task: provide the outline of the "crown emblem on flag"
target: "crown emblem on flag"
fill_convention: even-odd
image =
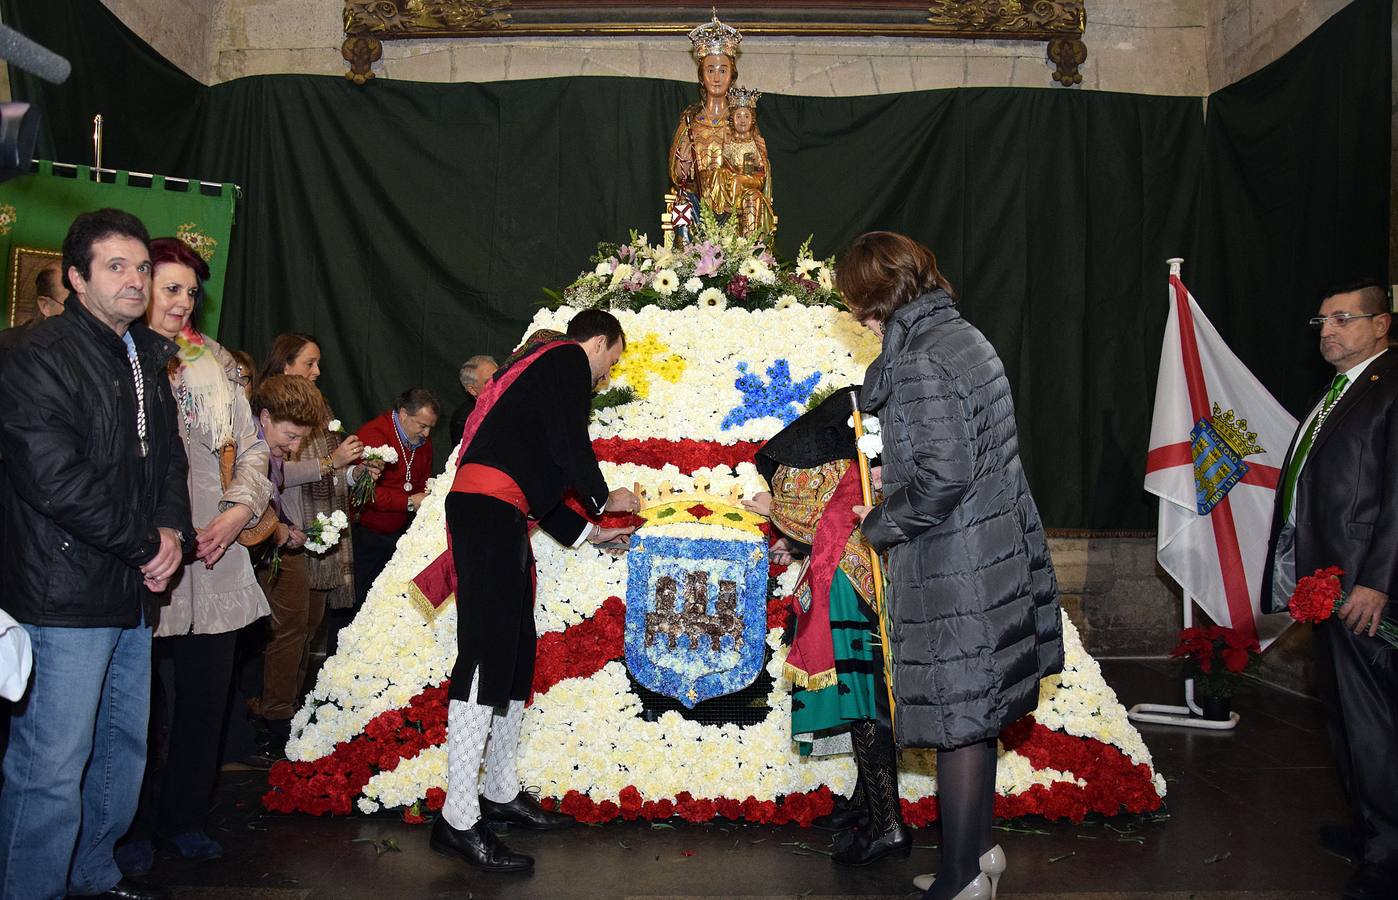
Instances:
[[[1212,407],[1212,426],[1221,438],[1241,457],[1265,452],[1264,448],[1257,444],[1257,432],[1248,430],[1248,423],[1246,419],[1236,417],[1234,410],[1230,409],[1225,412],[1215,402]]]

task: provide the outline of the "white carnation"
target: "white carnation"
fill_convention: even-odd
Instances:
[[[624,281],[632,275],[634,270],[630,264],[624,263],[620,263],[612,273],[609,289],[615,289]]]

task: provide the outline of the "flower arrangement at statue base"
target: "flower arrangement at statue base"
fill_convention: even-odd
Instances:
[[[702,718],[702,696],[691,710],[648,707],[628,666],[646,630],[628,626],[628,604],[642,598],[629,583],[632,560],[588,547],[568,550],[539,532],[531,539],[537,567],[535,621],[538,640],[533,695],[524,718],[519,755],[520,780],[552,805],[584,821],[726,818],[750,822],[807,824],[853,787],[854,765],[850,756],[802,757],[791,742],[791,688],[782,674],[796,569],[771,565],[755,542],[771,537],[742,515],[739,501],[767,488],[750,460],[762,442],[800,414],[815,391],[857,385],[879,342],[847,314],[831,306],[667,310],[650,305],[618,314],[629,340],[612,382],[635,393],[631,402],[596,411],[592,424],[593,446],[609,485],[640,486],[647,523],[637,534],[656,553],[669,535],[692,556],[712,541],[747,541],[768,576],[766,590],[734,575],[739,605],[729,625],[677,639],[677,647],[713,639],[716,660],[735,645],[741,619],[744,651],[761,651],[741,721]],[[439,805],[446,772],[445,722],[446,684],[457,649],[455,607],[425,608],[410,597],[409,582],[445,548],[444,501],[451,479],[438,477],[429,483],[425,502],[353,623],[342,632],[337,655],[327,660],[305,705],[293,719],[288,761],[273,767],[264,803],[274,811],[339,814],[401,808],[412,821]],[[1041,682],[1039,708],[1002,735],[996,813],[1078,819],[1088,814],[1157,809],[1166,789],[1141,738],[1065,618],[1066,670]],[[900,786],[908,821],[919,825],[937,818],[934,751],[902,752]],[[540,310],[530,327],[562,330],[574,309]],[[765,607],[765,620],[752,618],[753,601]],[[740,561],[730,553],[713,572]],[[711,610],[712,625],[730,614]]]

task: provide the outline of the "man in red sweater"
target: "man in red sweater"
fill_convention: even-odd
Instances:
[[[352,531],[356,606],[362,604],[374,580],[390,560],[399,539],[425,498],[427,480],[432,475],[433,451],[429,435],[440,415],[440,404],[434,393],[424,388],[412,388],[400,395],[393,408],[363,425],[356,433],[366,448],[388,446],[398,452],[398,461],[386,466],[376,484],[373,501],[360,508]]]

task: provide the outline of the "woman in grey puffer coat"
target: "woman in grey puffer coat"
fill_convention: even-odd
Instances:
[[[1012,397],[1001,361],[985,337],[959,315],[951,290],[929,249],[902,235],[875,231],[857,239],[840,263],[839,286],[853,315],[883,337],[882,353],[868,369],[860,401],[864,411],[878,416],[881,425],[883,502],[866,512],[862,528],[868,542],[888,555],[887,605],[896,737],[900,746],[937,747],[938,796],[943,830],[942,869],[926,896],[933,899],[990,897],[977,857],[990,850],[997,740],[1000,730],[1037,707],[1039,679],[1062,670],[1063,648],[1057,585],[1043,529],[1021,465]]]

